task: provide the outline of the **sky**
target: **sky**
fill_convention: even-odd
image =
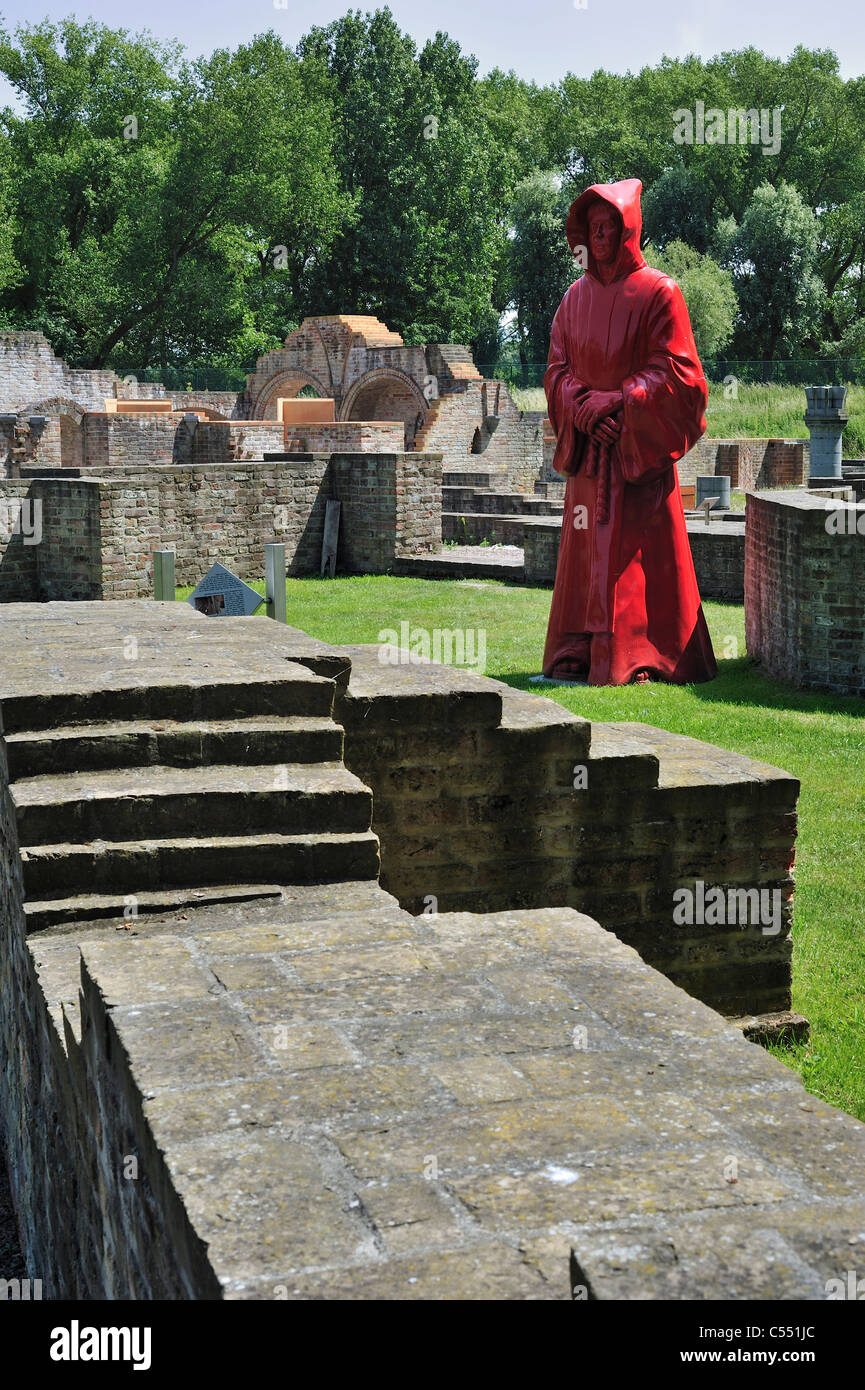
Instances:
[[[705,0],[434,0],[392,0],[390,8],[401,28],[421,43],[440,29],[478,58],[482,75],[497,66],[539,83],[554,82],[569,71],[584,77],[601,67],[619,72],[655,65],[664,54],[678,58],[694,52],[705,59],[724,51],[754,46],[773,56],[787,57],[796,45],[832,49],[839,55],[844,78],[865,73],[865,13],[861,0]],[[180,40],[192,58],[221,46],[234,47],[271,27],[292,45],[314,24],[324,24],[353,8],[365,11],[381,7],[375,3],[320,0],[115,0],[66,0],[0,0],[0,11],[6,28],[74,14],[79,20],[91,17],[109,26],[137,32],[146,28],[159,38]]]

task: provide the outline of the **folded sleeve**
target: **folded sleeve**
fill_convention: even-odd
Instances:
[[[647,328],[648,344],[645,364],[622,382],[623,402],[622,431],[618,446],[618,456],[624,480],[632,483],[649,482],[659,477],[694,446],[706,430],[705,411],[708,399],[708,391],[694,340],[686,305],[680,289],[670,278],[659,280],[648,314]]]
[[[550,422],[557,439],[553,462],[554,469],[564,475],[578,472],[589,438],[574,429],[574,413],[577,405],[591,389],[573,374],[566,355],[564,327],[567,299],[567,294],[559,307],[552,325],[549,355],[544,378],[544,385]]]

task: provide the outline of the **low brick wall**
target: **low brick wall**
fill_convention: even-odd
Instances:
[[[133,415],[89,412],[84,415],[81,426],[82,440],[82,458],[85,466],[91,469],[122,467],[133,467],[143,469],[156,465],[169,463],[173,461],[178,421],[175,416],[156,413]]]
[[[703,598],[742,602],[744,594],[745,527],[734,522],[712,522],[708,528],[703,521],[688,520],[687,529],[700,593]],[[522,518],[526,583],[541,586],[553,585],[555,578],[562,522],[556,517]]]
[[[383,421],[338,421],[317,423],[290,423],[286,425],[284,447],[288,451],[294,450],[320,452],[354,453],[359,452],[386,453],[404,451],[406,445],[404,424],[400,421],[393,422]]]
[[[102,534],[102,499],[98,481],[61,476],[0,483],[0,519],[10,516],[18,505],[23,507],[29,529],[35,528],[33,542],[26,537],[21,526],[9,539],[0,528],[0,602],[60,598],[78,600],[96,599],[103,596],[104,568],[105,563]]]
[[[187,460],[195,466],[203,467],[213,464],[223,464],[228,460],[241,462],[262,460],[267,452],[281,451],[283,444],[283,426],[278,422],[256,421],[200,421],[191,431],[191,443]]]
[[[0,483],[0,521],[24,500],[41,509],[42,539],[38,545],[26,545],[22,536],[0,534],[0,601],[152,597],[152,554],[155,549],[174,549],[177,584],[196,584],[216,559],[246,580],[263,578],[265,544],[274,540],[285,543],[288,570],[291,575],[319,573],[326,502],[332,498],[342,501],[338,563],[342,571],[385,572],[398,557],[425,553],[441,546],[441,459],[435,455],[411,453],[309,455],[269,462],[221,463],[204,466],[114,467],[99,477],[89,470],[79,478],[63,475]],[[281,427],[264,422],[263,428],[281,431]]]
[[[524,528],[524,551],[525,583],[540,586],[552,585],[555,581],[562,527],[562,521],[554,517],[533,519]]]
[[[25,535],[25,531],[32,531],[34,516],[30,494],[31,484],[26,481],[7,480],[0,482],[0,602],[14,601],[26,597],[35,597],[38,587],[38,545]],[[27,510],[24,515],[21,509],[26,506]]]
[[[688,536],[701,598],[743,603],[744,597],[745,523],[719,521],[706,526],[705,520],[687,520]]]
[[[746,499],[745,608],[747,650],[771,675],[794,684],[865,696],[865,610],[861,599],[865,588],[865,508],[803,492],[753,493]]]
[[[725,475],[730,477],[732,489],[775,488],[800,486],[807,481],[809,462],[809,444],[807,440],[761,439],[754,438],[726,439],[704,437],[676,465],[681,484],[694,484],[698,475]]]

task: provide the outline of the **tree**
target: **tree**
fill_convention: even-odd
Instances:
[[[698,252],[705,253],[710,245],[712,229],[712,205],[710,196],[697,175],[680,162],[668,168],[644,193],[642,204],[644,238],[661,252],[672,241],[684,242]]]
[[[649,264],[664,271],[677,282],[687,305],[697,347],[701,358],[712,358],[722,352],[732,338],[737,311],[737,299],[731,272],[723,269],[708,255],[702,255],[684,242],[679,240],[668,242],[662,254],[650,245],[645,248],[644,254]]]
[[[756,189],[739,227],[729,221],[721,226],[717,242],[733,274],[740,310],[738,343],[741,355],[770,360],[776,356],[796,356],[818,327],[825,302],[825,288],[816,271],[820,240],[817,219],[794,187],[783,182],[777,189],[767,182]]]
[[[493,179],[494,163],[484,115],[476,96],[476,60],[465,56],[447,36],[439,33],[418,53],[411,38],[401,33],[387,8],[365,16],[352,12],[324,28],[313,28],[298,47],[303,58],[315,57],[327,71],[338,131],[336,148],[343,194],[357,205],[357,221],[351,231],[337,237],[329,254],[321,258],[308,279],[306,312],[373,312],[414,341],[426,338],[469,340],[477,327],[489,320],[491,293],[504,247],[503,234],[496,221],[500,198]]]
[[[511,300],[516,316],[516,332],[521,363],[547,361],[552,321],[563,295],[575,277],[574,263],[565,236],[564,228],[567,206],[556,176],[549,172],[535,171],[516,186],[512,210],[512,237],[510,245]]]
[[[280,318],[288,317],[309,257],[327,245],[347,213],[338,195],[331,149],[331,112],[316,86],[317,78],[271,33],[231,53],[219,50],[206,60],[182,64],[175,50],[94,24],[66,21],[17,30],[15,41],[0,35],[0,67],[22,99],[26,114],[4,113],[19,194],[20,231],[15,248],[25,274],[10,306],[18,322],[36,327],[50,324],[53,346],[81,365],[104,365],[118,354],[145,367],[154,356],[163,366],[192,352],[211,358],[250,340],[250,283],[274,272],[273,239],[286,248]]]

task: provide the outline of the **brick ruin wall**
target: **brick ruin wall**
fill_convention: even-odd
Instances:
[[[23,525],[0,527],[0,601],[150,597],[153,592],[152,551],[174,549],[178,585],[196,584],[216,559],[247,581],[263,577],[265,543],[284,542],[290,575],[319,573],[326,501],[332,498],[342,501],[338,564],[343,571],[385,572],[398,556],[437,549],[441,533],[441,460],[436,455],[396,453],[387,455],[316,455],[266,463],[114,467],[109,475],[42,477],[0,483],[0,523],[14,519],[15,509],[23,504],[40,518],[41,540],[29,545]]]
[[[376,453],[403,452],[405,448],[405,430],[402,422],[374,421],[365,422],[353,421],[338,421],[323,423],[298,423],[287,428],[285,434],[285,450],[324,453],[352,453],[363,452]]]
[[[431,402],[429,414],[417,441],[426,450],[441,452],[445,468],[465,469],[504,466],[508,469],[508,484],[515,491],[532,492],[535,480],[540,477],[544,458],[544,413],[535,411],[522,413],[511,396],[505,383],[468,381],[463,390],[442,394]],[[494,410],[498,386],[498,425],[488,437],[483,430],[483,389],[485,385],[488,410]],[[481,442],[486,445],[479,454],[471,452],[476,429],[481,431]]]
[[[731,477],[731,488],[742,491],[757,488],[776,488],[801,486],[807,481],[810,458],[809,442],[803,439],[790,440],[749,438],[729,440],[705,437],[677,463],[680,484],[687,485],[695,483],[697,475],[725,475]]]
[[[745,570],[746,639],[748,652],[774,677],[797,685],[865,696],[865,609],[861,598],[865,589],[865,506],[829,500],[802,491],[782,494],[752,493],[747,498]]]
[[[744,602],[744,565],[745,541],[744,524],[719,521],[707,527],[703,521],[688,521],[687,526],[689,542],[701,598],[739,603]]]

